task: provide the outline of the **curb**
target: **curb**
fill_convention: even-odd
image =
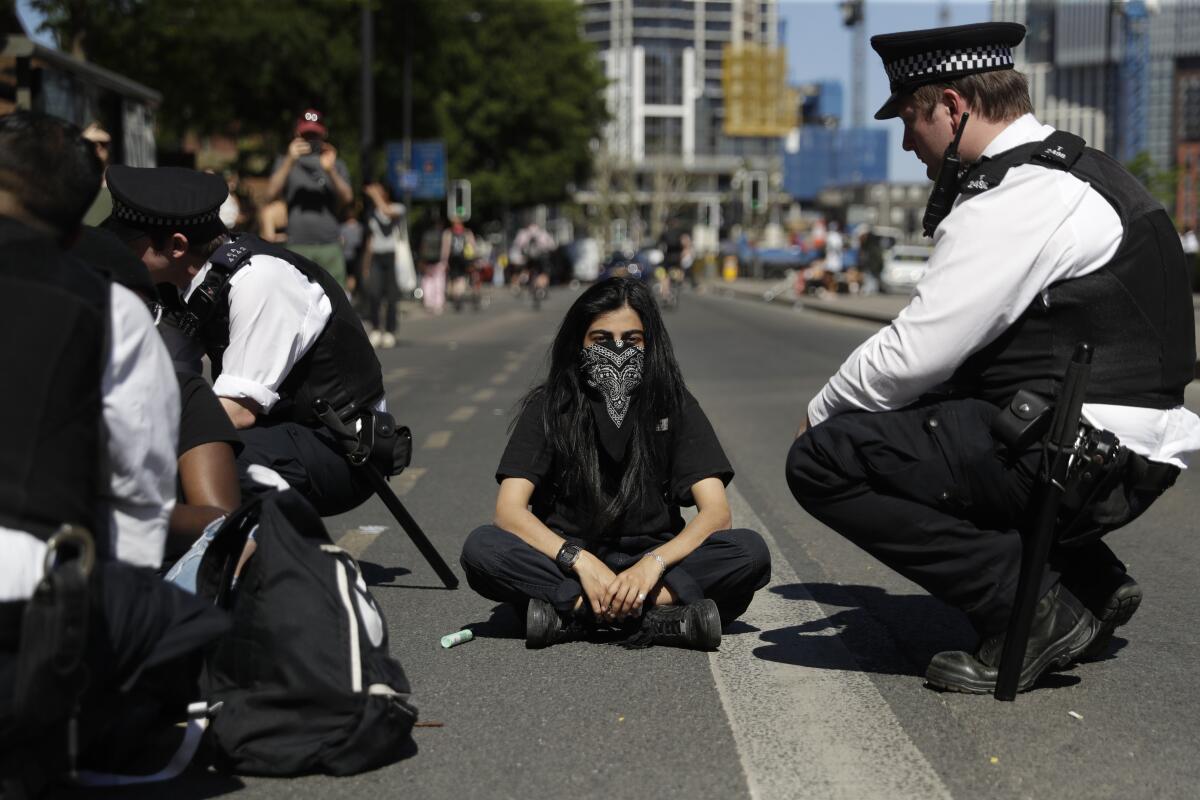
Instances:
[[[717,285],[711,291],[722,296],[751,301],[775,303],[806,311],[813,311],[886,325],[892,321],[893,317],[882,313],[861,309],[857,309],[836,303],[805,299],[797,300],[781,294],[768,298],[760,291],[725,285]],[[1194,380],[1200,380],[1200,356],[1194,368]],[[1194,296],[1194,307],[1200,313],[1200,293]]]
[[[850,307],[834,302],[805,299],[797,300],[781,294],[767,299],[762,292],[749,289],[727,286],[718,286],[711,290],[713,293],[742,300],[774,303],[793,308],[851,318],[885,325],[891,322],[895,315]]]

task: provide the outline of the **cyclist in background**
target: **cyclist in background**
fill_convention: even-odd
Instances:
[[[461,311],[464,297],[466,293],[470,267],[475,258],[476,243],[473,232],[467,229],[459,217],[451,216],[450,225],[442,234],[441,262],[446,266],[449,282],[449,294],[455,312]]]

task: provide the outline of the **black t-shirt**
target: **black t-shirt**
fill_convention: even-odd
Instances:
[[[236,430],[207,381],[200,374],[177,371],[176,376],[179,384],[181,413],[177,454],[182,455],[194,447],[211,442],[227,442],[234,447],[235,454],[242,449],[242,443]]]
[[[659,458],[655,492],[651,491],[643,508],[627,510],[609,537],[624,537],[678,533],[684,526],[679,507],[695,505],[690,488],[701,479],[717,477],[727,486],[734,473],[709,421],[693,396],[685,391],[684,401],[677,418],[668,419],[655,431],[656,447],[666,458]],[[566,496],[556,478],[564,471],[557,465],[542,429],[542,401],[530,403],[519,418],[495,474],[498,482],[509,477],[525,478],[536,486],[531,502],[533,514],[550,528],[566,536],[595,540],[596,534],[585,529],[590,522],[580,499]],[[600,449],[600,466],[607,486],[615,486],[620,478],[622,465],[614,462]]]

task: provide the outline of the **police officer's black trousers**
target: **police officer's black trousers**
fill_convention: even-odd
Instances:
[[[522,607],[532,598],[549,602],[562,611],[570,610],[583,590],[578,580],[564,575],[552,559],[534,549],[514,534],[493,525],[485,525],[473,531],[466,540],[460,561],[470,586],[484,597],[500,602],[510,602]],[[717,604],[723,625],[727,625],[746,610],[755,592],[766,585],[770,578],[770,554],[761,537],[755,531],[736,529],[713,532],[696,550],[666,571],[663,581],[681,603],[686,604],[710,598]],[[567,541],[585,547],[617,573],[636,563],[645,553],[669,540],[670,534],[659,536],[626,536],[607,544],[588,543],[568,536]]]
[[[939,599],[965,612],[982,636],[1004,631],[1011,611],[1021,558],[1020,528],[1025,519],[1042,453],[1035,447],[1009,460],[991,439],[990,424],[999,409],[979,399],[923,401],[895,412],[847,412],[815,426],[792,445],[787,462],[787,479],[794,496],[810,514]],[[1145,480],[1147,460],[1133,455],[1128,476],[1095,514],[1095,539],[1081,547],[1055,547],[1041,585],[1045,592],[1060,580],[1089,607],[1097,611],[1124,576],[1124,566],[1098,536],[1122,526],[1141,514],[1172,481],[1177,471],[1173,466],[1158,470],[1150,481]]]
[[[273,423],[268,422],[239,431],[244,446],[237,459],[243,500],[268,489],[250,475],[248,468],[254,464],[272,469],[310,501],[321,516],[341,514],[358,506],[370,496],[372,489],[359,470],[351,465],[338,445],[327,432],[291,422]]]

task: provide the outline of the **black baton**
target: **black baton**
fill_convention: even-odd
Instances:
[[[319,398],[313,402],[313,411],[342,446],[352,464],[363,471],[372,489],[392,514],[413,543],[441,580],[446,589],[456,589],[460,581],[392,490],[386,479],[367,458],[358,463],[349,456],[357,450],[358,435],[346,427],[327,401]]]
[[[1033,619],[1039,597],[1042,575],[1056,535],[1057,516],[1067,479],[1071,455],[1077,443],[1082,405],[1090,374],[1093,350],[1089,344],[1079,342],[1066,372],[1061,393],[1055,408],[1032,503],[1033,512],[1022,542],[1022,557],[1016,594],[1000,660],[994,697],[1003,701],[1015,700]]]

